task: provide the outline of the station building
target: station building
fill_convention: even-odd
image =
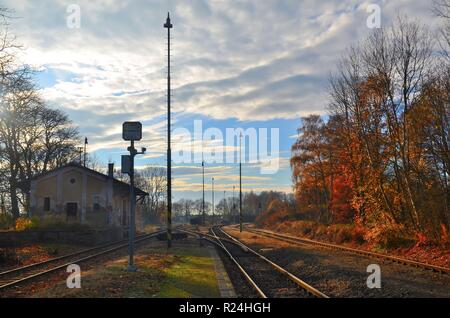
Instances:
[[[128,227],[129,223],[130,197],[130,185],[114,178],[114,165],[109,163],[107,175],[74,163],[66,165],[33,177],[30,186],[30,216],[45,217],[57,217],[68,222],[76,222],[95,225],[111,225]],[[135,187],[136,199],[136,228],[141,228],[143,220],[142,213],[142,199],[149,194]]]

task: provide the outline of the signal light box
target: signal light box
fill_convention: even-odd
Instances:
[[[124,124],[123,122],[123,127],[122,136],[124,140],[129,141],[138,141],[142,139],[142,124],[139,122],[125,122]]]
[[[121,158],[121,172],[123,173],[130,174],[131,172],[131,156],[129,155],[122,155]]]

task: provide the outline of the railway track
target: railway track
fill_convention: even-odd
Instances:
[[[310,245],[318,246],[324,248],[344,251],[369,257],[380,259],[414,267],[432,271],[444,274],[450,274],[450,268],[433,265],[412,260],[389,255],[352,248],[334,244],[317,241],[309,239],[301,238],[283,234],[276,233],[271,231],[256,229],[250,229],[247,227],[245,227],[245,231],[262,236],[286,242],[293,244],[302,245]]]
[[[5,271],[0,273],[0,291],[32,280],[37,278],[57,271],[63,269],[72,264],[79,264],[87,261],[116,251],[128,247],[128,240],[122,240],[112,243],[106,244],[83,250],[59,257],[50,259],[49,260]],[[143,235],[136,237],[135,243],[142,242],[154,237],[165,231],[158,231],[153,233]]]
[[[271,261],[262,255],[231,236],[220,228],[210,228],[211,235],[188,230],[181,230],[187,233],[196,235],[214,244],[219,247],[237,268],[257,295],[262,298],[275,298],[279,297],[286,298],[305,298],[309,297],[328,298],[328,296],[309,285],[285,269]]]

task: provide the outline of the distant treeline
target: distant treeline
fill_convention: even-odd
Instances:
[[[250,222],[253,221],[264,212],[268,210],[271,202],[276,201],[290,202],[293,206],[295,202],[293,195],[274,191],[263,191],[260,193],[251,192],[243,192],[242,205],[243,217],[246,222]],[[227,221],[232,222],[239,222],[239,192],[236,190],[234,198],[232,195],[225,197],[219,195],[219,192],[216,193],[217,200],[215,204],[215,215],[222,218]],[[175,216],[182,220],[191,216],[197,215],[201,216],[203,211],[202,205],[204,200],[200,199],[195,200],[187,199],[182,199],[173,203],[173,209]],[[210,196],[205,201],[205,215],[212,216],[212,204],[210,201]]]

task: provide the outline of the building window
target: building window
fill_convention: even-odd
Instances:
[[[96,195],[96,196],[93,197],[93,210],[96,212],[100,211],[100,197]]]
[[[76,183],[76,179],[75,178],[71,178],[70,181],[71,184],[75,184]]]
[[[50,199],[49,197],[45,197],[44,200],[44,208],[43,206],[44,211],[50,211]]]

